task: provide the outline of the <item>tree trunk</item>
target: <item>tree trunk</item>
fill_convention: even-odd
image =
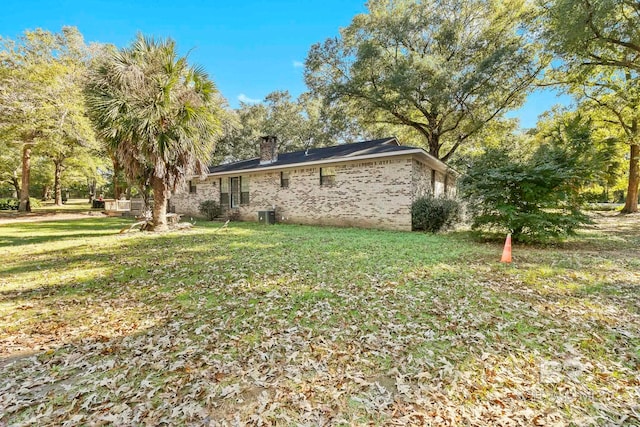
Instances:
[[[118,161],[117,160],[114,155],[114,157],[112,157],[113,171],[113,185],[114,197],[117,201],[119,199],[121,194],[121,190],[119,185],[118,176],[120,170],[120,166]]]
[[[20,183],[17,176],[17,172],[16,174],[15,170],[11,179],[11,182],[14,188],[15,194],[15,198],[18,198],[21,194]]]
[[[630,145],[630,153],[629,174],[627,194],[625,205],[621,212],[626,214],[638,212],[638,199],[640,179],[640,166],[639,162],[640,158],[640,144],[636,143]]]
[[[30,173],[30,168],[31,152],[32,148],[30,143],[26,143],[23,148],[22,159],[22,177],[20,197],[19,206],[18,210],[21,212],[31,212],[31,209],[29,195]]]
[[[89,196],[89,203],[90,205],[93,201],[95,197],[96,187],[96,180],[94,179],[87,179]]]
[[[163,179],[154,176],[152,179],[152,187],[154,196],[154,200],[152,224],[152,230],[157,231],[162,231],[167,229],[166,206],[167,208],[167,187]]]
[[[45,184],[43,188],[42,195],[42,201],[48,201],[51,197],[50,192],[51,194],[51,190],[49,184]]]
[[[138,187],[139,195],[142,199],[143,203],[142,213],[146,216],[148,212],[149,213],[151,209],[150,198],[150,187],[147,185],[139,185]],[[128,199],[131,199],[131,193],[129,189]]]
[[[62,161],[54,161],[55,168],[54,179],[54,187],[55,201],[55,205],[62,206],[62,198],[61,183]]]

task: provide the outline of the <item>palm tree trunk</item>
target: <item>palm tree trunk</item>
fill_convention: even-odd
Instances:
[[[32,148],[30,143],[25,143],[23,148],[22,159],[22,169],[21,186],[19,206],[18,210],[21,212],[31,212],[31,209],[29,195],[30,171],[31,152]]]
[[[629,175],[627,195],[625,205],[621,212],[626,214],[638,212],[638,199],[640,180],[640,143],[635,143],[630,146],[630,152]]]
[[[167,208],[167,188],[164,179],[153,176],[151,181],[154,197],[152,224],[152,229],[155,231],[162,231],[167,229],[166,206]]]

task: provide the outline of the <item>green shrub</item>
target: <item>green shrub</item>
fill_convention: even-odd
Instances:
[[[591,121],[579,115],[564,121],[549,136],[546,142],[541,145],[528,157],[519,152],[492,148],[476,159],[460,182],[461,194],[468,199],[468,210],[473,219],[472,228],[510,232],[516,241],[542,242],[572,233],[579,227],[592,221],[582,212],[589,200],[588,189],[595,183],[599,182],[606,173],[607,155],[593,141],[593,131]]]
[[[211,221],[221,216],[222,214],[222,209],[220,205],[217,201],[213,200],[205,200],[200,203],[199,208],[199,212],[206,216],[207,219]]]
[[[460,219],[461,208],[459,202],[453,199],[442,197],[425,196],[416,200],[412,205],[412,229],[430,232],[436,232],[452,226]]]
[[[18,208],[19,203],[17,199],[11,198],[2,198],[4,199],[0,199],[0,210],[17,210]]]
[[[15,198],[2,198],[0,201],[0,210],[18,210],[19,204],[19,200]],[[37,199],[30,197],[30,208],[37,208],[41,207],[41,202]]]
[[[541,147],[533,158],[526,160],[511,157],[509,153],[500,150],[488,152],[475,161],[466,175],[461,181],[461,193],[467,199],[469,211],[473,219],[472,228],[476,230],[493,230],[511,233],[515,241],[542,242],[568,234],[572,234],[580,226],[590,222],[589,218],[580,211],[585,203],[578,190],[581,185],[580,173],[566,153],[546,147]]]

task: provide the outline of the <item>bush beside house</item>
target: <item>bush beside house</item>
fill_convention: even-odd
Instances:
[[[203,200],[199,205],[199,212],[203,214],[210,222],[217,218],[221,216],[223,212],[222,208],[218,202],[214,200]]]
[[[412,230],[432,232],[434,233],[453,226],[461,217],[461,207],[459,201],[445,197],[436,197],[429,195],[415,200],[412,205]]]

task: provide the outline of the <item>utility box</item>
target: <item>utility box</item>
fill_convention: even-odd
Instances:
[[[275,211],[273,210],[269,210],[267,211],[259,211],[258,214],[258,222],[264,224],[275,224],[276,220]]]

